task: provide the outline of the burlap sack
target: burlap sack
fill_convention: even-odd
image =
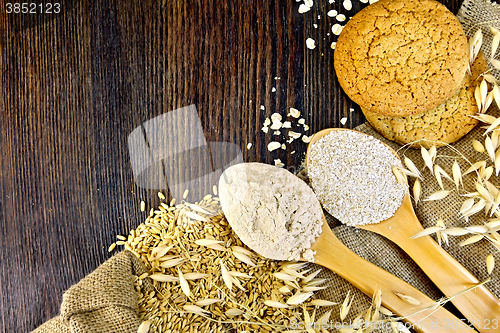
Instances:
[[[135,277],[145,272],[143,265],[131,252],[123,251],[114,256],[64,294],[60,316],[53,318],[38,328],[32,333],[73,333],[77,332],[100,333],[114,332],[135,333],[140,323],[138,316],[138,296],[134,286]],[[395,245],[382,237],[370,232],[346,226],[336,226],[333,231],[339,239],[358,255],[399,277],[434,299],[439,299],[442,295],[413,261]],[[485,0],[465,0],[458,15],[468,36],[473,35],[479,26],[483,29],[484,37],[483,52],[489,55],[492,36],[489,32],[488,24],[499,27],[500,7]],[[451,195],[444,200],[436,202],[419,203],[416,210],[419,219],[424,227],[433,226],[438,218],[443,218],[448,226],[460,226],[481,223],[481,217],[476,217],[467,223],[457,217],[457,204],[463,201],[456,195]],[[473,274],[480,280],[486,279],[485,259],[487,254],[497,251],[486,241],[463,247],[458,245],[462,238],[450,237],[450,245],[443,247]],[[341,303],[349,290],[355,294],[355,299],[347,320],[353,319],[361,312],[369,307],[371,300],[343,279],[325,269],[321,275],[330,279],[329,288],[319,293],[318,297]],[[472,161],[483,160],[487,158],[474,151],[471,144],[472,139],[484,140],[482,129],[477,128],[453,146]],[[433,192],[439,187],[434,179],[426,170],[422,198]],[[397,150],[401,147],[379,136],[367,123],[355,128],[389,144]],[[492,274],[492,280],[487,286],[500,299],[500,283],[498,266]],[[423,165],[418,150],[404,150],[405,154],[423,170]],[[450,170],[454,159],[439,162],[445,170]],[[446,146],[438,150],[439,155],[449,154],[455,156]],[[469,189],[473,188],[473,179],[467,178],[463,184]],[[334,322],[340,322],[339,313],[333,312],[330,319]],[[326,216],[331,226],[339,224],[330,216]],[[152,287],[145,279],[145,289],[151,291]],[[498,71],[492,73],[499,77]]]
[[[136,277],[146,272],[144,265],[135,255],[128,251],[124,251],[115,255],[78,283],[65,292],[61,306],[61,315],[52,319],[32,332],[35,333],[97,333],[116,332],[131,333],[136,332],[140,322],[138,315],[138,296],[134,284]],[[146,290],[153,288],[144,281]]]

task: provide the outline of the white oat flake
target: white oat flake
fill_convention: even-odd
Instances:
[[[336,42],[332,42],[331,45],[331,49],[335,49],[336,45]]]
[[[291,107],[289,111],[291,112],[289,113],[292,117],[297,118],[300,116],[301,112],[298,110],[292,107]]]
[[[273,122],[277,121],[281,121],[282,120],[282,116],[278,113],[273,113],[271,116],[271,121]]]
[[[342,32],[343,26],[337,23],[332,26],[332,32],[336,35],[338,36]]]
[[[352,9],[352,4],[351,0],[344,0],[343,2],[343,6],[347,11],[348,9],[348,11]]]
[[[315,40],[311,38],[307,38],[306,43],[307,48],[311,49],[315,49],[316,45],[315,44]]]
[[[276,120],[275,119],[270,127],[272,130],[277,130],[281,129],[282,125],[281,121],[277,119]]]
[[[335,9],[331,9],[333,10],[328,11],[327,15],[330,17],[335,17],[339,14],[338,13]]]
[[[298,12],[302,14],[308,12],[310,9],[311,8],[305,5],[306,4],[301,4],[298,9]]]
[[[311,136],[307,136],[305,135],[303,136],[302,137],[302,141],[305,143],[309,143],[312,138],[312,134]]]
[[[276,159],[274,160],[275,166],[280,167],[284,167],[284,165],[281,161],[280,159]]]
[[[347,121],[347,117],[343,117],[340,121],[341,124],[344,125],[345,125]]]
[[[281,144],[279,142],[273,141],[274,142],[270,142],[267,147],[268,149],[268,151],[272,151],[280,148],[281,146]]]
[[[337,20],[341,22],[345,21],[346,20],[346,16],[343,14],[338,14],[336,17]]]
[[[247,146],[247,150],[251,149],[252,145],[252,143],[248,143]]]

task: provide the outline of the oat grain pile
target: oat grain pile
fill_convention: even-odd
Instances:
[[[264,257],[279,260],[297,260],[302,259],[314,262],[314,253],[310,248],[321,232],[322,220],[322,209],[313,191],[300,179],[288,171],[262,163],[242,163],[228,168],[221,177],[219,183],[219,189],[222,209],[231,226],[244,243]]]
[[[202,201],[194,203],[183,201],[176,204],[175,199],[169,204],[164,202],[156,209],[152,209],[145,221],[129,233],[128,237],[117,235],[118,241],[110,246],[110,252],[119,244],[142,260],[148,272],[136,277],[136,289],[139,295],[139,317],[143,322],[137,332],[160,332],[277,332],[287,330],[291,323],[303,320],[303,312],[321,306],[330,307],[336,303],[314,299],[314,291],[323,289],[326,279],[316,277],[321,270],[312,271],[306,268],[307,263],[283,262],[263,258],[246,247],[231,228],[222,211],[217,197],[209,194]],[[219,191],[214,186],[214,195]]]
[[[325,209],[343,223],[351,226],[378,223],[391,217],[400,206],[406,191],[404,187],[398,183],[392,171],[394,166],[402,166],[401,162],[388,147],[375,138],[355,131],[338,129],[331,132],[314,143],[309,154],[308,174],[315,193]]]

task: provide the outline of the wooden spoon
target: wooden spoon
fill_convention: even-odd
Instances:
[[[413,322],[412,328],[419,332],[436,333],[474,331],[445,309],[441,307],[437,309],[426,309],[434,306],[434,301],[407,283],[375,265],[358,256],[343,244],[333,233],[323,215],[322,232],[310,249],[315,250],[314,262],[331,270],[350,282],[371,298],[379,288],[382,293],[382,305],[402,317],[406,317],[405,321]],[[239,226],[245,222],[240,218],[231,219],[232,214],[228,214],[243,198],[238,197],[237,200],[231,200],[222,193],[232,193],[224,188],[231,186],[223,180],[224,174],[219,183],[219,191],[222,208],[226,213],[226,217],[235,232],[243,232]],[[408,296],[418,301],[419,305],[411,304],[401,298],[396,294]],[[300,181],[300,186],[294,187],[298,190],[305,191],[298,187],[303,186],[310,191],[306,183]],[[246,244],[258,253],[262,254],[259,248],[255,248],[250,244]],[[291,177],[295,177],[293,174],[283,169],[279,169]],[[243,242],[246,238],[245,235],[239,235]],[[272,191],[272,189],[263,188],[262,191]],[[235,191],[241,196],[242,191]],[[267,177],[264,173],[261,177]],[[452,327],[451,323],[457,323]],[[245,177],[239,178],[244,181]]]
[[[386,237],[398,245],[402,250],[406,252],[445,295],[449,297],[456,295],[464,290],[480,283],[472,274],[442,248],[429,236],[420,237],[416,239],[410,239],[423,229],[414,212],[409,194],[407,192],[400,207],[395,213],[394,216],[377,224],[361,225],[357,227],[374,232]],[[451,300],[458,310],[481,332],[500,332],[500,301],[482,284],[473,290],[464,293]],[[314,135],[309,144],[307,152],[307,165],[309,165],[309,157],[311,148],[315,142],[332,131],[347,130],[334,128],[322,130]],[[396,152],[387,146],[397,157]],[[496,329],[491,326],[497,322]],[[368,134],[357,132],[364,135]]]

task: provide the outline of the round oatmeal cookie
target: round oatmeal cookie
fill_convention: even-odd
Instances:
[[[334,55],[334,66],[340,84],[349,97],[366,110],[390,116],[405,116],[426,111],[442,103],[458,89],[467,69],[469,55],[467,39],[458,20],[444,5],[432,0],[409,1],[405,0],[380,0],[357,13],[345,26],[337,42]]]
[[[478,76],[485,72],[488,68],[486,61],[482,53],[479,54],[472,67],[472,75],[468,74],[464,77],[462,85],[453,96],[440,105],[422,113],[403,117],[394,117],[386,116],[371,112],[363,108],[362,110],[369,123],[382,135],[388,139],[403,145],[408,144],[414,148],[422,147],[429,148],[433,145],[440,147],[447,143],[451,143],[457,141],[469,132],[479,122],[469,116],[479,112],[474,95],[475,89],[480,80],[477,80]]]

